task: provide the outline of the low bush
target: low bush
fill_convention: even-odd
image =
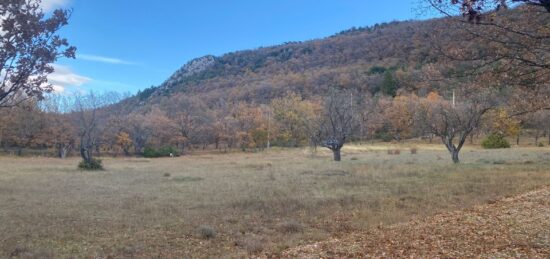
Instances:
[[[170,146],[165,146],[167,147],[162,147],[158,149],[155,149],[151,147],[147,147],[144,149],[143,156],[149,158],[155,158],[164,157],[177,156],[177,150],[174,148]]]
[[[82,170],[93,171],[100,170],[104,170],[102,163],[103,162],[99,159],[91,159],[90,161],[86,161],[84,160],[79,163],[78,168]]]
[[[414,147],[413,146],[410,150],[410,153],[413,154],[417,154],[418,150],[418,148]]]
[[[170,146],[166,146],[157,150],[158,156],[160,157],[164,157],[177,156],[177,150],[174,148]]]
[[[145,157],[152,158],[157,157],[157,153],[155,149],[150,147],[146,147],[143,152],[143,156]]]
[[[544,144],[541,142],[539,142],[537,146],[540,147],[544,147]]]
[[[493,149],[506,148],[510,148],[510,143],[506,140],[502,134],[490,134],[487,138],[482,141],[481,146],[485,149]]]
[[[217,233],[216,233],[215,229],[209,226],[205,225],[202,225],[197,228],[197,232],[199,236],[203,239],[211,239],[215,237]]]
[[[389,133],[385,132],[380,132],[375,135],[375,138],[382,140],[384,142],[391,142],[393,140],[393,136]]]

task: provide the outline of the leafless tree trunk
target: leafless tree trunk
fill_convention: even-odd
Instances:
[[[72,147],[72,143],[61,143],[63,144],[58,144],[57,148],[58,152],[58,154],[59,158],[64,159],[65,159],[68,153]]]
[[[80,154],[85,163],[91,163],[93,160],[93,152],[95,147],[98,143],[98,118],[97,113],[99,108],[103,105],[103,101],[100,96],[92,92],[84,96],[80,95],[75,96],[75,111],[79,128],[79,136],[80,144],[79,148]]]
[[[480,126],[482,116],[496,105],[494,96],[481,92],[464,99],[467,101],[457,102],[456,107],[448,100],[431,101],[423,103],[416,114],[417,118],[415,120],[419,127],[425,127],[428,125],[428,130],[433,134],[440,137],[450,154],[453,163],[460,163],[459,154],[468,136],[472,134],[474,130]]]
[[[320,139],[321,146],[328,148],[333,152],[333,157],[334,161],[341,161],[341,149],[352,134],[355,120],[352,112],[353,100],[350,101],[350,94],[339,90],[332,90],[332,91],[325,101],[325,112],[321,119],[318,135]]]

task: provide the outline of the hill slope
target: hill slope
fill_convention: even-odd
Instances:
[[[153,87],[140,92],[137,97],[141,103],[158,103],[167,97],[182,93],[202,96],[205,101],[223,98],[259,103],[264,103],[289,91],[296,91],[306,98],[321,94],[329,87],[338,87],[353,88],[374,93],[379,92],[385,71],[391,71],[400,83],[398,87],[413,91],[417,88],[409,78],[399,78],[399,73],[405,71],[408,75],[437,60],[437,56],[432,54],[434,39],[433,33],[440,26],[444,26],[445,20],[393,22],[365,28],[348,30],[327,38],[303,42],[292,42],[276,46],[229,53],[219,57],[207,56],[191,60],[158,87]]]
[[[421,96],[434,89],[438,90],[445,87],[441,82],[426,80],[426,76],[441,67],[441,63],[445,62],[445,52],[471,46],[480,54],[492,46],[472,45],[471,34],[466,31],[475,27],[466,28],[446,18],[419,21],[397,21],[361,28],[353,28],[326,38],[302,42],[290,42],[280,45],[230,53],[218,57],[206,56],[191,60],[160,85],[143,90],[125,103],[135,106],[158,104],[162,106],[172,103],[182,95],[196,97],[212,109],[218,108],[219,99],[232,104],[239,101],[259,104],[268,103],[273,99],[284,95],[289,91],[296,92],[306,99],[326,94],[326,90],[331,87],[352,88],[360,92],[379,93],[385,80],[390,79],[397,91],[413,92]],[[527,12],[519,8],[499,12],[499,19],[524,19]],[[465,68],[455,64],[450,73],[460,74]],[[476,27],[482,31],[487,28]],[[396,95],[392,89],[391,94]]]

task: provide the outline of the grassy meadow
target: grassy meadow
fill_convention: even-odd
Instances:
[[[277,254],[290,247],[345,235],[351,232],[405,221],[446,211],[461,209],[550,185],[550,147],[519,147],[497,150],[484,150],[468,146],[461,153],[462,164],[454,165],[443,145],[369,144],[344,147],[342,162],[331,162],[331,153],[320,148],[315,154],[308,149],[277,149],[256,153],[201,154],[159,159],[127,158],[104,158],[105,172],[83,172],[76,169],[78,158],[69,159],[0,157],[0,257],[143,257],[179,258],[190,257],[246,257],[264,253]],[[389,154],[388,150],[397,150],[400,154]],[[411,148],[417,149],[416,155],[411,152]]]

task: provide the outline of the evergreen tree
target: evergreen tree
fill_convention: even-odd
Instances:
[[[396,92],[398,87],[398,83],[397,82],[394,78],[392,72],[388,70],[388,71],[385,72],[384,77],[381,88],[381,92],[385,95],[390,96],[396,96]]]

